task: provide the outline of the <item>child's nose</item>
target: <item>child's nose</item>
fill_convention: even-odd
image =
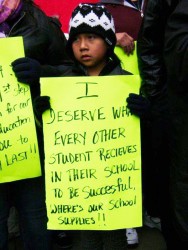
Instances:
[[[88,48],[87,47],[87,43],[86,39],[81,39],[80,44],[80,49]]]

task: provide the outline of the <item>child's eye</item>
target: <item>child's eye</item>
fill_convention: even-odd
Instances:
[[[78,37],[74,37],[73,42],[74,43],[78,42],[79,38]]]
[[[88,39],[91,39],[92,40],[96,38],[97,36],[94,34],[88,34]]]

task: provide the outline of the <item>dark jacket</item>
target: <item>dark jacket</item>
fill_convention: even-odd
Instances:
[[[151,99],[156,98],[164,92],[166,87],[166,69],[164,65],[163,53],[164,43],[164,32],[166,25],[167,20],[170,14],[173,10],[179,0],[149,0],[146,7],[143,22],[139,33],[137,45],[138,60],[138,64],[141,77],[142,81],[141,87],[141,91],[143,94]]]
[[[122,69],[122,68],[119,61],[109,61],[107,64],[100,73],[99,76],[116,75],[130,75],[133,74],[129,72]],[[75,62],[74,66],[70,66],[62,75],[65,76],[88,76],[86,69],[81,65],[76,63]]]
[[[171,151],[171,187],[173,211],[173,221],[177,232],[181,240],[186,242],[187,246],[183,249],[187,249],[188,245],[188,0],[181,0],[173,13],[168,20],[165,36],[165,54],[164,52],[167,70],[167,83],[170,106],[171,135],[170,139]]]
[[[173,11],[179,0],[149,0],[146,7],[143,21],[138,38],[137,45],[138,65],[142,81],[141,84],[141,93],[147,97],[150,101],[152,114],[151,124],[145,128],[142,142],[146,142],[145,150],[143,148],[144,157],[142,157],[143,161],[146,162],[146,166],[143,170],[144,178],[144,185],[146,209],[152,215],[151,207],[154,212],[154,217],[156,212],[155,208],[158,207],[158,213],[161,218],[162,229],[168,248],[171,249],[168,245],[171,245],[175,237],[173,237],[171,222],[174,223],[173,219],[171,216],[171,197],[169,194],[169,179],[170,167],[169,142],[168,144],[169,136],[169,108],[167,96],[167,76],[163,53],[164,49],[164,39],[165,29],[169,16]]]
[[[25,56],[32,58],[38,61],[42,66],[43,64],[42,70],[41,77],[46,76],[57,76],[61,74],[56,65],[60,65],[69,63],[70,61],[65,49],[66,43],[66,39],[63,32],[62,32],[57,20],[46,16],[39,8],[32,3],[23,2],[23,7],[20,14],[15,19],[10,21],[9,24],[11,28],[8,37],[15,37],[22,36],[24,44]],[[39,95],[39,84],[37,87],[35,84],[35,87],[31,87],[31,91],[33,96]]]
[[[68,58],[65,48],[66,43],[66,39],[63,33],[58,26],[58,21],[55,21],[55,19],[47,17],[38,7],[31,3],[23,2],[23,8],[21,12],[17,18],[10,23],[11,29],[8,36],[11,37],[23,36],[25,53],[27,57],[33,58],[40,62],[43,65],[48,64],[52,65],[56,65],[63,64]]]
[[[178,97],[184,97],[188,90],[188,72],[187,68],[188,62],[188,55],[187,51],[188,45],[188,32],[186,18],[188,17],[187,10],[187,6],[184,1],[176,7],[177,8],[169,19],[167,25],[165,36],[165,55],[168,77],[168,86],[171,92]],[[186,112],[188,111],[187,106],[184,111]],[[187,98],[184,102],[187,103]],[[180,6],[185,6],[185,10],[184,8]]]

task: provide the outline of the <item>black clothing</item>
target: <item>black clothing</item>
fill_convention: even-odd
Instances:
[[[38,61],[42,66],[41,77],[48,76],[59,76],[61,73],[57,66],[60,65],[65,64],[65,65],[70,63],[70,60],[67,54],[65,49],[66,43],[66,39],[63,33],[58,25],[58,20],[48,17],[38,8],[32,3],[23,2],[23,7],[19,15],[16,19],[12,20],[9,24],[11,28],[9,32],[8,37],[15,37],[22,36],[24,45],[25,56],[32,58]],[[31,91],[32,97],[39,95],[39,84],[31,87]]]
[[[188,174],[188,71],[187,67],[188,63],[188,4],[187,0],[181,0],[170,17],[168,21],[165,36],[165,55],[167,71],[167,87],[170,106],[171,142],[170,154],[171,160],[171,172],[170,179],[173,215],[174,226],[179,237],[185,245],[183,249],[188,249]]]
[[[66,39],[63,33],[58,26],[57,20],[48,17],[38,8],[34,4],[24,2],[23,7],[21,12],[17,18],[17,20],[11,20],[11,29],[8,36],[11,37],[23,36],[24,47],[26,56],[33,58],[40,62],[43,65],[47,64],[52,65],[56,65],[63,64],[68,58],[65,49]]]
[[[143,170],[144,177],[143,178],[145,198],[145,206],[148,213],[152,216],[159,216],[161,219],[161,223],[162,231],[165,237],[167,245],[171,250],[175,240],[172,223],[171,208],[171,201],[169,195],[169,175],[170,171],[169,142],[169,108],[167,96],[167,76],[163,53],[164,47],[164,37],[166,24],[169,17],[175,8],[179,0],[150,0],[147,4],[143,21],[140,31],[137,44],[138,64],[142,81],[141,84],[141,93],[147,97],[151,102],[152,118],[148,127],[145,128],[143,140],[146,146],[143,150],[143,153],[146,164]],[[149,138],[145,142],[144,138]]]
[[[115,62],[110,60],[100,73],[99,76],[112,75],[131,75],[133,74],[129,72],[122,69],[119,63],[120,62]],[[87,71],[82,65],[75,63],[75,65],[68,67],[67,68],[62,75],[67,76],[88,76]]]
[[[142,25],[139,34],[137,45],[138,60],[138,64],[142,81],[141,92],[149,98],[155,98],[165,92],[166,84],[166,70],[164,64],[163,53],[164,37],[164,33],[167,20],[170,14],[173,10],[179,1],[180,0],[150,0],[147,4]]]

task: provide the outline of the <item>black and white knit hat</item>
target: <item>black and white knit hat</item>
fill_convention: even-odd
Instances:
[[[70,53],[72,49],[71,46],[75,36],[81,33],[93,33],[98,35],[102,37],[109,46],[111,51],[113,51],[116,44],[116,39],[114,23],[112,16],[104,6],[100,4],[79,4],[74,10],[72,14],[72,16],[69,23],[69,38],[67,43],[67,47]]]

